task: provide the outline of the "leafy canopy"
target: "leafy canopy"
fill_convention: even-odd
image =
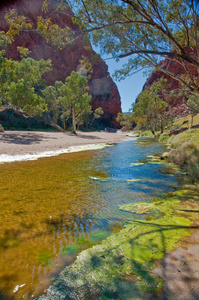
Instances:
[[[128,56],[128,63],[124,64],[122,69],[116,72],[116,78],[122,79],[131,74],[144,68],[152,69],[156,68],[164,72],[179,81],[195,94],[199,94],[199,86],[198,77],[190,73],[189,66],[191,65],[199,71],[199,64],[198,60],[199,48],[199,6],[195,0],[166,0],[162,1],[154,0],[79,0],[75,1],[70,1],[72,7],[76,14],[75,20],[82,28],[83,32],[90,34],[93,43],[101,48],[101,53],[110,55],[117,60]],[[177,75],[173,72],[168,70],[160,61],[166,57],[173,61],[177,62],[183,67],[185,76]]]
[[[15,11],[10,11],[6,16],[6,20],[9,26],[8,32],[0,31],[0,47],[1,45],[0,58],[0,103],[10,104],[18,108],[22,108],[26,112],[32,115],[35,114],[40,114],[46,109],[46,105],[44,100],[39,93],[38,89],[45,86],[45,82],[42,77],[46,72],[50,71],[51,65],[51,61],[49,60],[46,61],[42,59],[39,62],[29,57],[27,58],[29,51],[27,48],[19,47],[17,49],[21,56],[21,61],[16,61],[12,60],[5,57],[5,49],[7,45],[13,42],[15,35],[19,35],[20,30],[24,29],[31,28],[31,24],[27,21],[25,17],[21,16],[17,16]]]

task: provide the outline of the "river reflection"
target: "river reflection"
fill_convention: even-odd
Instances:
[[[68,264],[72,262],[78,252],[89,247],[103,239],[111,233],[118,231],[132,214],[119,210],[118,206],[135,201],[150,201],[153,197],[161,198],[164,192],[172,191],[177,184],[175,176],[162,171],[167,170],[163,165],[153,164],[146,160],[147,156],[156,154],[164,151],[164,147],[158,143],[144,139],[134,141],[123,142],[111,147],[100,150],[71,153],[49,158],[45,158],[34,161],[22,162],[0,165],[1,178],[0,199],[0,299],[31,299],[32,295],[37,296],[50,284],[52,279]]]

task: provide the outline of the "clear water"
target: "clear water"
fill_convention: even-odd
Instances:
[[[1,178],[0,197],[0,299],[31,299],[32,295],[39,296],[64,267],[73,262],[78,252],[98,243],[108,235],[121,229],[128,218],[132,217],[131,213],[119,210],[120,205],[137,201],[150,201],[151,199],[164,197],[164,193],[172,191],[177,185],[177,180],[171,169],[163,165],[153,164],[148,161],[147,156],[160,153],[165,150],[164,146],[154,141],[146,139],[140,139],[119,143],[101,150],[88,151],[66,154],[54,157],[40,159],[36,161],[20,162],[0,165]]]

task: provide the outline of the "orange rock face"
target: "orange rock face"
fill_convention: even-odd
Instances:
[[[68,44],[62,49],[47,43],[45,39],[39,34],[35,30],[38,16],[51,19],[52,23],[57,24],[63,28],[67,26],[73,30],[75,37],[79,36],[81,32],[78,26],[72,22],[72,12],[68,9],[60,12],[54,10],[52,4],[56,4],[57,0],[52,0],[47,12],[42,11],[43,0],[14,0],[2,1],[0,5],[0,30],[6,30],[7,26],[4,17],[6,12],[10,9],[15,9],[19,15],[24,15],[30,20],[33,25],[32,30],[22,31],[19,36],[16,36],[14,43],[8,46],[6,54],[8,58],[16,59],[20,59],[19,53],[17,51],[17,46],[27,47],[31,52],[30,56],[35,59],[38,60],[42,58],[46,60],[51,58],[52,64],[52,71],[45,75],[47,85],[53,85],[55,81],[65,81],[65,79],[73,70],[78,72],[81,68],[80,59],[84,57],[92,60],[92,70],[91,79],[89,80],[90,92],[92,96],[92,104],[93,110],[100,106],[104,110],[103,121],[105,125],[116,127],[118,125],[115,119],[118,113],[121,112],[121,105],[120,96],[116,85],[110,76],[107,65],[105,63],[93,50],[89,42],[85,43],[82,36],[76,39],[74,43]]]

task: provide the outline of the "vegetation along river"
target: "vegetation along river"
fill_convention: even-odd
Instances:
[[[189,234],[185,227],[191,224],[191,220],[184,216],[171,217],[171,197],[178,187],[178,175],[175,170],[155,160],[153,156],[164,152],[166,147],[153,140],[143,138],[119,143],[113,146],[109,146],[104,149],[65,154],[48,158],[41,158],[35,161],[8,163],[0,165],[1,180],[0,195],[0,299],[31,299],[41,295],[63,268],[73,263],[77,255],[83,250],[91,248],[95,243],[103,245],[105,238],[110,243],[111,236],[116,236],[117,244],[121,238],[118,234],[122,230],[139,233],[145,238],[134,242],[135,236],[131,237],[131,245],[136,245],[133,251],[129,247],[128,240],[124,241],[125,247],[117,245],[113,238],[110,244],[115,245],[115,251],[123,251],[115,256],[119,260],[112,263],[112,272],[115,268],[129,276],[122,294],[127,295],[138,278],[141,285],[140,289],[145,288],[148,279],[143,280],[143,272],[148,272],[147,266],[151,260],[161,259],[163,254],[162,246],[157,243],[159,238],[155,237],[156,243],[151,235],[147,240],[142,231],[143,223],[147,229],[154,225],[154,221],[159,226],[166,226],[165,222],[169,222],[177,226],[164,235],[165,245],[168,241],[170,251],[181,236],[183,237]],[[113,280],[113,288],[109,281],[103,282],[97,293],[99,299],[118,299],[122,299],[114,287],[115,274],[111,274],[108,280]],[[92,267],[102,273],[101,264],[96,261]],[[156,277],[152,276],[149,281],[160,288],[161,283],[156,283]],[[90,299],[93,297],[75,296],[67,299]],[[134,256],[134,267],[128,265],[131,260]],[[90,294],[94,283],[90,282]],[[102,255],[104,260],[109,255]],[[142,264],[145,269],[140,272]],[[140,258],[140,253],[146,256]],[[122,237],[127,236],[124,231]],[[125,260],[122,265],[120,259]],[[179,204],[173,200],[174,205]],[[177,233],[178,225],[181,226]],[[124,295],[123,299],[129,298]],[[94,299],[98,299],[96,295]]]

